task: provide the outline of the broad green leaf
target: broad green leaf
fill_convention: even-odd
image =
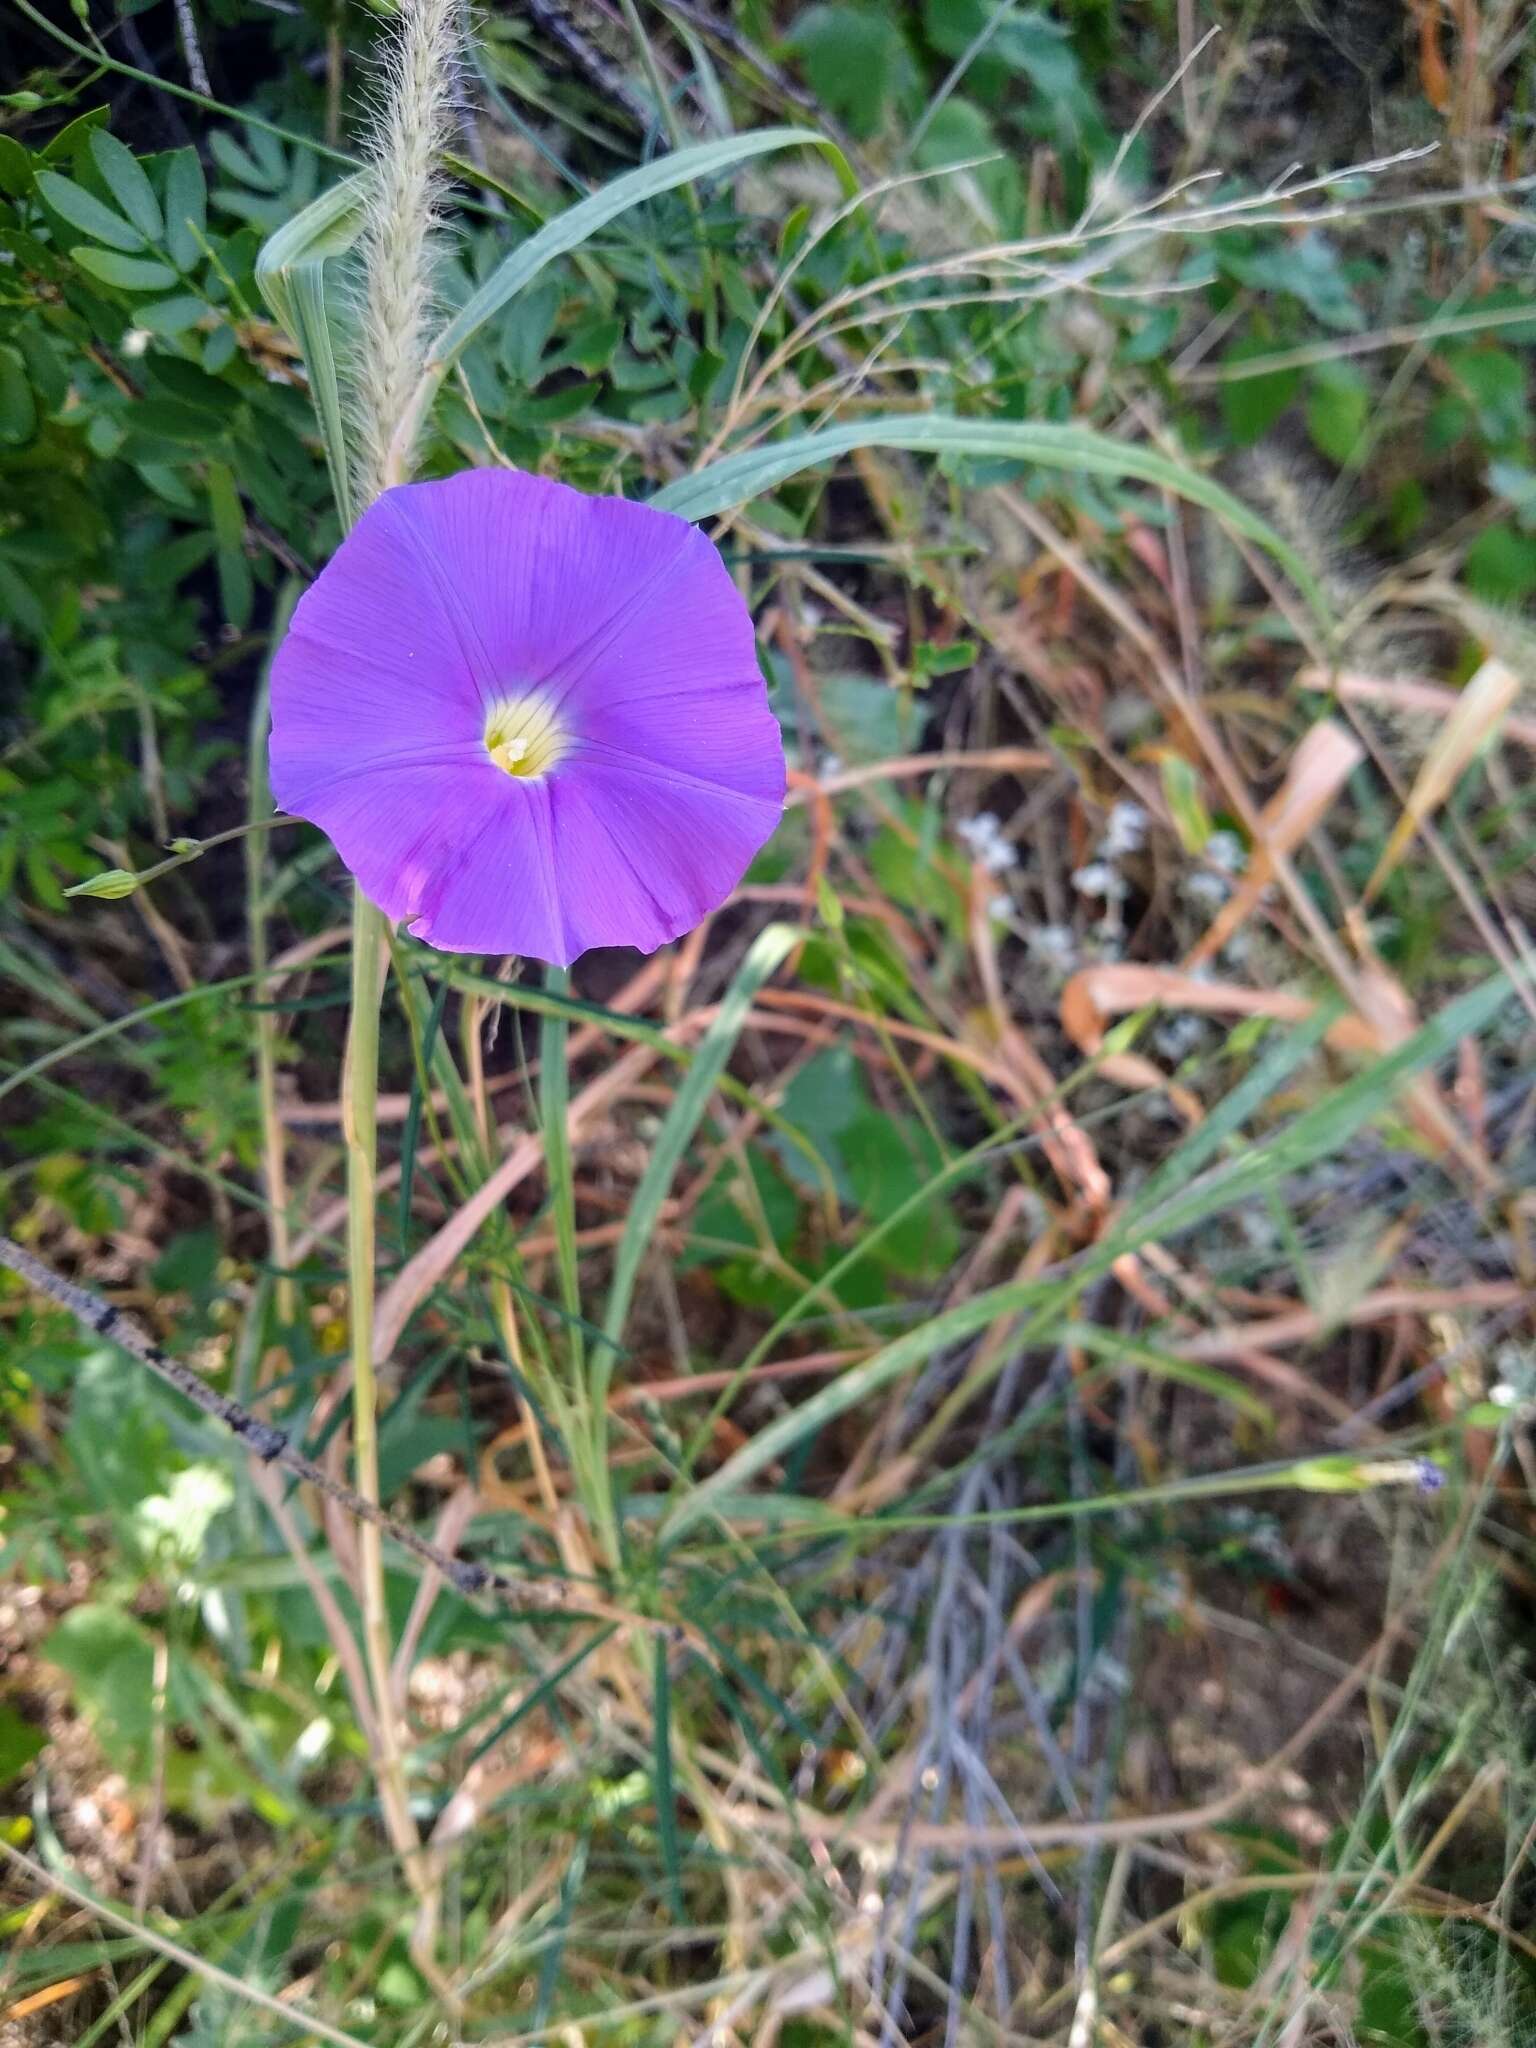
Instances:
[[[200,239],[206,227],[207,203],[206,183],[196,151],[190,147],[178,150],[170,157],[166,183],[166,245],[173,260],[183,272],[192,270],[202,252]]]
[[[146,239],[137,228],[73,180],[53,171],[38,170],[35,180],[37,189],[47,204],[72,226],[110,248],[127,252],[142,250]]]
[[[917,84],[916,70],[895,10],[858,4],[821,4],[798,15],[788,45],[800,59],[813,92],[833,113],[846,120],[854,135],[870,137],[900,100],[911,98]]]
[[[158,241],[165,230],[160,207],[148,178],[131,151],[103,128],[91,132],[88,145],[93,162],[120,209],[148,241]]]
[[[28,151],[10,135],[0,135],[0,191],[11,197],[21,197],[29,190],[32,180],[32,163]]]
[[[1521,605],[1536,588],[1536,536],[1518,532],[1506,521],[1487,527],[1470,546],[1464,562],[1464,578],[1470,590],[1491,604]]]
[[[35,431],[37,420],[36,402],[20,350],[7,344],[0,346],[0,443],[18,445],[29,440]]]
[[[127,291],[164,291],[178,282],[176,272],[165,263],[81,245],[74,248],[70,253],[81,268],[105,283]]]
[[[0,1701],[0,1789],[10,1785],[47,1745],[48,1738],[44,1730],[25,1720],[7,1703]]]
[[[1002,457],[1068,471],[1142,481],[1171,491],[1215,513],[1234,531],[1266,548],[1279,561],[1321,619],[1328,616],[1328,604],[1311,570],[1273,528],[1222,486],[1169,457],[1085,426],[962,418],[927,413],[886,415],[846,422],[733,453],[665,487],[649,502],[697,522],[767,493],[791,476],[859,448],[882,446],[919,453]]]
[[[1327,458],[1340,465],[1349,460],[1369,420],[1372,400],[1370,387],[1360,370],[1346,362],[1332,362],[1318,366],[1313,373],[1306,408],[1306,424],[1316,446]]]
[[[244,515],[234,475],[225,463],[209,463],[206,475],[211,519],[217,542],[217,570],[225,619],[241,630],[249,624],[253,598],[251,572],[244,551]]]
[[[178,335],[196,325],[208,309],[202,300],[192,294],[178,294],[171,297],[135,308],[135,317],[139,325],[149,332],[166,337]]]
[[[511,253],[436,338],[428,351],[427,368],[441,377],[475,336],[528,283],[552,261],[580,246],[610,221],[642,202],[695,180],[721,174],[754,157],[778,149],[807,143],[831,151],[841,165],[841,156],[827,140],[809,129],[778,127],[720,139],[678,150],[615,179],[553,219]]]

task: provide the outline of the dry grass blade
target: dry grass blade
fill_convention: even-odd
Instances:
[[[1467,767],[1479,754],[1492,745],[1510,709],[1518,699],[1521,686],[1517,675],[1496,657],[1484,661],[1459,695],[1423,762],[1411,790],[1403,814],[1394,829],[1363,892],[1363,902],[1368,905],[1400,861],[1406,848],[1450,795]]]

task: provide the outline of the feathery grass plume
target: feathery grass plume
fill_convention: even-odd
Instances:
[[[401,476],[391,474],[391,444],[419,378],[432,293],[432,232],[437,222],[440,178],[435,166],[451,114],[453,70],[458,57],[458,0],[399,0],[399,25],[386,60],[387,72],[367,156],[374,170],[360,242],[364,281],[353,397],[358,431],[357,482],[360,508]]]

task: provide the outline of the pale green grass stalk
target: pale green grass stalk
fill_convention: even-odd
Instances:
[[[296,1288],[290,1274],[291,1249],[284,1131],[278,1109],[276,1087],[278,1019],[269,1007],[258,1007],[255,1012],[255,1055],[262,1144],[262,1171],[268,1211],[269,1256],[277,1271],[275,1302],[279,1321],[286,1327],[293,1324],[297,1310]],[[266,880],[266,835],[253,830],[243,840],[246,887],[247,945],[253,975],[265,976],[269,963],[264,895]],[[247,769],[249,824],[262,823],[271,803],[266,764],[269,671],[264,671],[252,710]],[[273,620],[272,647],[280,644],[299,592],[296,583],[286,585]]]
[[[410,440],[390,451],[420,374],[431,295],[431,232],[436,221],[437,159],[446,129],[456,38],[454,0],[406,0],[375,129],[361,238],[364,292],[354,403],[357,440],[355,497],[362,508],[409,470]],[[347,1161],[349,1318],[355,1472],[358,1493],[376,1506],[380,1498],[374,1334],[377,1185],[376,1152],[379,1022],[384,982],[386,926],[382,915],[359,889],[354,890],[352,992],[343,1092]],[[359,1535],[363,1631],[378,1727],[380,1798],[391,1840],[421,1905],[419,1950],[428,1950],[437,1920],[437,1897],[410,1810],[400,1724],[392,1696],[392,1656],[381,1542],[377,1530],[365,1524]],[[430,1970],[430,1955],[420,1951],[417,1964]]]

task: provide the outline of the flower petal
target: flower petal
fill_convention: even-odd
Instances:
[[[312,792],[338,776],[372,765],[474,760],[482,750],[483,713],[478,689],[436,585],[416,564],[387,496],[370,508],[299,605],[273,664],[271,683],[272,731],[270,762],[274,799],[285,809],[305,816]]]
[[[434,583],[486,701],[540,687],[617,618],[644,602],[649,591],[665,589],[688,547],[703,538],[684,519],[621,499],[588,495],[555,481],[522,472],[469,470],[443,481],[397,488],[380,501],[391,508],[421,574]]]
[[[653,776],[583,754],[550,780],[556,882],[561,890],[571,957],[590,947],[631,945],[647,953],[692,928],[726,899],[780,818],[780,801],[745,796],[700,782],[658,784]]]

